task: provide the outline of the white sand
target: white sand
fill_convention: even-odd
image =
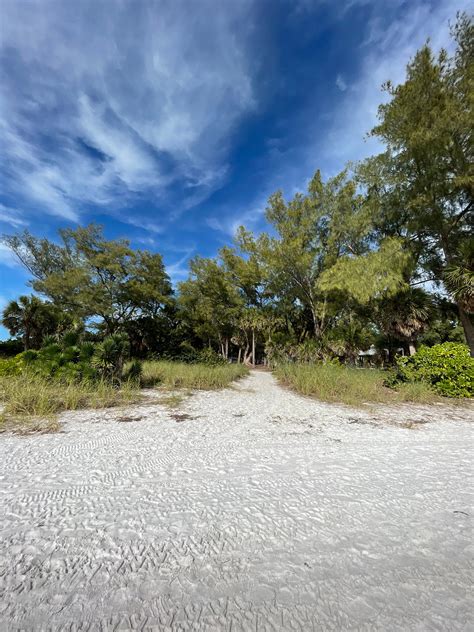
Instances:
[[[250,630],[378,630],[383,631],[472,630],[472,507],[468,494],[472,479],[472,430],[467,409],[409,407],[365,413],[316,402],[279,388],[270,374],[256,372],[234,388],[214,393],[196,393],[180,407],[193,418],[177,423],[163,406],[147,404],[130,410],[88,411],[63,415],[64,432],[50,436],[0,436],[0,631],[110,630]],[[431,422],[405,429],[402,423],[419,420]],[[142,418],[131,422],[117,422],[124,415]]]

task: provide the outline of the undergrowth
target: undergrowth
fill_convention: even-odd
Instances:
[[[248,368],[241,364],[227,364],[212,366],[201,364],[188,364],[179,362],[163,361],[145,361],[142,368],[141,381],[142,385],[146,387],[160,386],[171,389],[180,388],[209,390],[223,388],[227,386],[233,381],[248,374]]]
[[[1,426],[11,425],[12,421],[31,421],[32,419],[45,418],[53,419],[60,412],[85,408],[107,408],[132,403],[138,401],[140,396],[136,384],[129,382],[123,382],[119,389],[106,381],[76,381],[66,382],[24,372],[18,375],[0,377],[0,401],[3,407]]]
[[[324,401],[354,405],[359,405],[370,402],[389,403],[406,402],[429,403],[442,400],[426,383],[409,383],[401,385],[395,389],[388,388],[383,384],[387,374],[382,370],[368,369],[359,369],[331,364],[286,364],[275,369],[275,374],[282,383],[305,395],[314,396]]]

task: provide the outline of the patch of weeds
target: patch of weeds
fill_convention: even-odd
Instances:
[[[159,399],[159,403],[164,405],[170,408],[175,408],[179,407],[184,400],[185,396],[181,394],[170,394],[170,395],[163,397]]]

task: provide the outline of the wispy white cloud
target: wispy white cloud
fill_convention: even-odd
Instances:
[[[357,77],[352,78],[337,108],[330,113],[330,123],[322,144],[320,135],[316,129],[312,146],[318,148],[317,156],[321,166],[330,172],[341,169],[347,161],[360,159],[380,149],[378,142],[366,135],[376,123],[378,106],[386,98],[380,86],[388,80],[398,84],[404,80],[407,63],[428,38],[434,50],[452,46],[449,30],[449,21],[455,19],[456,11],[470,8],[467,0],[446,0],[440,3],[436,3],[426,0],[404,5],[400,9],[399,18],[391,21],[388,26],[383,14],[383,4],[375,1],[364,0],[364,3],[373,7],[372,17],[368,25],[367,36],[358,53],[362,57],[361,70]],[[397,0],[393,0],[392,4],[403,4]]]
[[[335,81],[336,85],[340,91],[344,92],[347,88],[347,84],[342,75],[338,74]]]
[[[376,123],[378,106],[385,99],[380,86],[389,79],[394,83],[403,82],[407,63],[429,37],[434,50],[452,46],[449,22],[455,18],[457,10],[469,10],[469,2],[465,0],[446,0],[442,2],[423,0],[409,4],[401,0],[388,0],[388,4],[372,0],[346,0],[337,5],[332,20],[344,19],[352,9],[363,7],[371,15],[363,44],[357,50],[349,51],[348,55],[356,55],[360,59],[359,70],[354,76],[338,74],[334,83],[340,91],[338,100],[330,102],[330,108],[325,113],[315,104],[308,120],[300,122],[307,131],[304,145],[298,148],[286,146],[286,151],[280,150],[286,145],[279,140],[275,151],[272,138],[268,141],[269,149],[268,156],[276,159],[263,187],[256,194],[247,209],[219,213],[208,218],[207,223],[213,229],[227,235],[233,235],[241,223],[255,229],[261,227],[267,198],[277,189],[282,189],[286,197],[291,197],[298,191],[306,190],[308,182],[317,168],[321,169],[324,177],[329,177],[343,169],[347,162],[359,160],[381,150],[381,146],[376,139],[366,137]],[[329,0],[299,0],[298,12],[312,12],[316,6],[329,5]],[[399,19],[387,20],[387,8],[392,8]],[[315,111],[322,116],[314,117]]]
[[[230,134],[240,118],[257,106],[253,84],[253,57],[248,43],[252,25],[252,4],[246,0],[235,3],[217,3],[207,0],[196,3],[116,0],[113,5],[89,0],[73,3],[55,0],[24,2],[5,0],[2,4],[2,37],[0,45],[0,64],[4,78],[0,122],[3,150],[2,170],[8,185],[5,192],[34,206],[37,211],[77,221],[84,205],[88,203],[116,207],[126,203],[135,193],[146,191],[162,204],[166,199],[167,188],[177,183],[185,190],[183,209],[196,204],[222,183],[225,173]]]
[[[190,247],[182,257],[170,264],[166,266],[166,271],[174,285],[188,276],[189,272],[189,261],[195,249]]]
[[[10,268],[21,267],[20,263],[12,251],[4,244],[0,242],[0,265],[2,265]]]
[[[221,211],[218,217],[214,215],[207,218],[206,222],[209,227],[230,237],[234,237],[240,226],[244,226],[249,229],[256,229],[262,221],[264,217],[266,205],[266,199],[262,198],[253,204],[247,209],[242,209],[237,213],[227,213]]]
[[[19,210],[8,207],[0,203],[0,223],[5,224],[14,228],[24,228],[29,224],[25,219],[21,217],[21,213]]]

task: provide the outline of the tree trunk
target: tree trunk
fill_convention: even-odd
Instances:
[[[463,309],[458,305],[459,314],[460,318],[464,331],[467,343],[469,347],[471,357],[474,357],[474,326],[471,318],[469,314]]]
[[[413,341],[411,341],[408,343],[408,347],[409,355],[411,356],[415,355],[416,351],[416,349],[415,345]]]
[[[249,344],[247,344],[245,348],[244,355],[243,363],[246,365],[250,364],[251,355],[250,348]]]
[[[252,333],[252,363],[255,367],[255,359],[256,361],[255,354],[255,345],[256,347],[255,340],[255,331],[253,328]]]
[[[229,340],[227,337],[225,340],[225,358],[228,359],[229,355]]]
[[[238,352],[238,359],[237,361],[239,365],[241,362],[242,349],[243,348],[239,347]]]

